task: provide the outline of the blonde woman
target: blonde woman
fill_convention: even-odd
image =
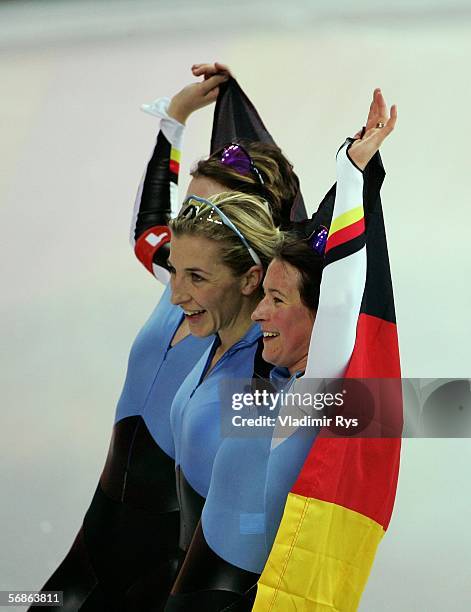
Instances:
[[[126,379],[118,404],[111,442],[105,466],[89,509],[70,551],[42,589],[64,591],[64,612],[101,612],[105,611],[161,609],[171,588],[182,556],[178,535],[189,539],[186,523],[180,526],[180,503],[175,482],[175,447],[170,420],[170,405],[183,380],[214,341],[214,337],[201,338],[189,334],[189,324],[182,309],[171,303],[169,285],[135,340],[130,354]],[[143,265],[157,278],[167,284],[169,276],[166,260],[170,235],[168,224],[171,213],[176,214],[179,207],[177,188],[181,144],[185,121],[191,113],[217,99],[220,85],[228,80],[228,74],[213,74],[215,68],[210,65],[206,79],[192,84],[171,98],[147,105],[161,120],[156,144],[139,189],[132,221],[131,240],[135,254]],[[276,219],[289,219],[291,206],[298,188],[298,182],[289,163],[274,144],[248,143],[242,146],[229,141],[208,159],[197,163],[190,192],[207,197],[222,191],[237,190],[261,196],[269,202]],[[233,119],[235,134],[243,136],[258,135],[246,130],[247,118],[257,113],[234,80],[224,96],[239,113]],[[215,121],[214,134],[226,133],[227,121]],[[268,223],[267,204],[257,202],[263,219]],[[254,299],[246,297],[241,302],[241,307]],[[268,134],[259,120],[261,133]],[[261,252],[260,257],[265,263],[268,257]]]

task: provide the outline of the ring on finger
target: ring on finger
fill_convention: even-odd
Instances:
[[[385,127],[385,123],[381,121],[379,121],[378,123],[377,121],[376,128],[383,128]]]

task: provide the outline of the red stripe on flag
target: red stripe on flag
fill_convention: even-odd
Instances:
[[[331,249],[355,238],[360,235],[365,231],[365,225],[363,216],[360,220],[350,225],[335,232],[329,237],[327,242],[325,252],[327,253]]]
[[[397,378],[401,377],[397,331],[396,324],[361,312],[358,320],[354,350],[345,374],[345,378]]]
[[[292,493],[337,504],[367,516],[387,529],[391,517],[398,476],[400,453],[400,438],[369,438],[347,439],[318,437],[293,488]]]
[[[176,160],[171,159],[169,165],[170,171],[173,173],[178,175],[180,166],[179,162],[175,161]]]
[[[400,438],[346,438],[332,437],[332,431],[323,429],[314,444],[292,490],[293,493],[337,504],[369,517],[387,529],[392,511],[397,483],[400,454]],[[381,410],[379,414],[385,427],[400,431],[402,423],[402,403],[399,359],[396,324],[362,313],[358,321],[355,347],[344,378],[392,378],[380,384],[383,391],[389,387],[391,392],[382,395],[379,403]]]

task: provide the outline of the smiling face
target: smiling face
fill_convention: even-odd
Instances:
[[[235,277],[230,269],[221,262],[220,248],[216,242],[201,236],[182,235],[172,237],[170,251],[169,264],[171,275],[172,303],[180,306],[184,311],[191,333],[196,336],[205,337],[222,330],[237,329],[241,322],[241,316],[245,315],[244,300],[244,279]]]
[[[301,279],[299,271],[289,263],[276,259],[270,263],[263,284],[265,296],[258,305],[252,315],[252,320],[259,322],[264,333],[264,341],[263,360],[278,366],[287,367],[291,374],[305,370],[310,340],[315,316],[315,312],[304,305],[300,298],[299,285]]]

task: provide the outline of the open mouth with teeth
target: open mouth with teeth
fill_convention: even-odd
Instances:
[[[198,320],[202,314],[206,312],[204,309],[200,309],[202,310],[184,310],[184,313],[187,320],[192,321],[194,322]]]
[[[265,331],[264,330],[263,335],[264,340],[270,340],[281,335],[277,332],[271,331]]]

